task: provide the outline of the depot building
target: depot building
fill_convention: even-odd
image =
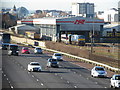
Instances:
[[[60,18],[59,17],[57,18],[52,18],[48,17],[50,18],[43,18],[31,19],[27,19],[20,21],[16,22],[19,24],[23,24],[32,25],[39,28],[40,30],[40,34],[42,35],[43,39],[45,39],[55,41],[60,40],[61,36],[61,34],[75,34],[84,35],[86,38],[86,42],[89,42],[92,35],[95,35],[93,36],[97,39],[99,39],[102,34],[103,30],[104,20],[96,19],[89,18],[79,17],[72,17],[62,18],[64,17]]]

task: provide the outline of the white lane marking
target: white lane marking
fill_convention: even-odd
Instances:
[[[95,82],[95,84],[98,84],[98,82]]]
[[[61,79],[63,79],[62,76]]]
[[[77,88],[77,86],[74,86],[74,88]]]
[[[28,69],[23,69],[26,70]]]
[[[38,78],[37,81],[39,81]]]
[[[10,84],[12,82],[9,81],[8,83]]]
[[[3,75],[6,76],[6,74]]]
[[[30,72],[27,73],[30,74]]]
[[[55,75],[57,75],[56,72]]]
[[[70,83],[68,80],[67,83]]]
[[[41,83],[42,86],[45,84]]]
[[[108,87],[103,87],[106,88]]]
[[[34,77],[34,75],[31,76]]]
[[[8,78],[5,79],[10,80]]]
[[[89,80],[89,78],[86,79]]]
[[[10,87],[13,88],[13,86]]]
[[[75,71],[74,73],[76,73]]]
[[[81,76],[81,75],[82,74],[78,75]]]

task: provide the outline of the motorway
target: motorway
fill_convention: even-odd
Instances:
[[[90,72],[88,69],[78,66],[73,64],[68,61],[63,61],[59,62],[60,66],[59,68],[48,68],[46,67],[47,59],[52,57],[47,53],[39,54],[34,54],[32,49],[31,51],[31,54],[21,54],[20,52],[19,56],[8,56],[6,50],[3,50],[2,57],[2,88],[109,88],[110,80],[108,77],[104,78],[95,78],[91,77]],[[40,63],[42,67],[42,72],[28,72],[27,67],[27,65],[32,61],[36,61]]]

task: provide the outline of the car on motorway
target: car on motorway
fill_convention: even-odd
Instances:
[[[94,77],[106,77],[107,73],[104,68],[105,67],[95,66],[91,71],[91,76]]]
[[[19,46],[15,44],[9,44],[8,49],[8,55],[11,56],[9,55],[14,55],[18,56],[19,54],[19,48],[18,50]]]
[[[9,45],[9,43],[2,43],[2,50],[7,50]]]
[[[35,47],[34,49],[34,53],[37,54],[42,54],[43,53],[41,48],[39,47]]]
[[[23,47],[21,51],[22,54],[30,54],[29,48],[27,47]]]
[[[42,71],[42,68],[39,62],[30,62],[30,64],[28,64],[28,71]]]
[[[111,88],[120,88],[120,74],[114,74],[111,79],[110,82],[111,82],[110,85]]]
[[[53,59],[57,59],[59,61],[63,61],[63,58],[61,53],[54,53],[52,57]]]
[[[59,65],[59,61],[58,63],[57,59],[49,58],[47,61],[47,67],[57,67],[58,69]]]

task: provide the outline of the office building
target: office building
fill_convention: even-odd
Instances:
[[[94,3],[72,3],[72,15],[79,16],[87,17],[92,18],[94,17]]]

